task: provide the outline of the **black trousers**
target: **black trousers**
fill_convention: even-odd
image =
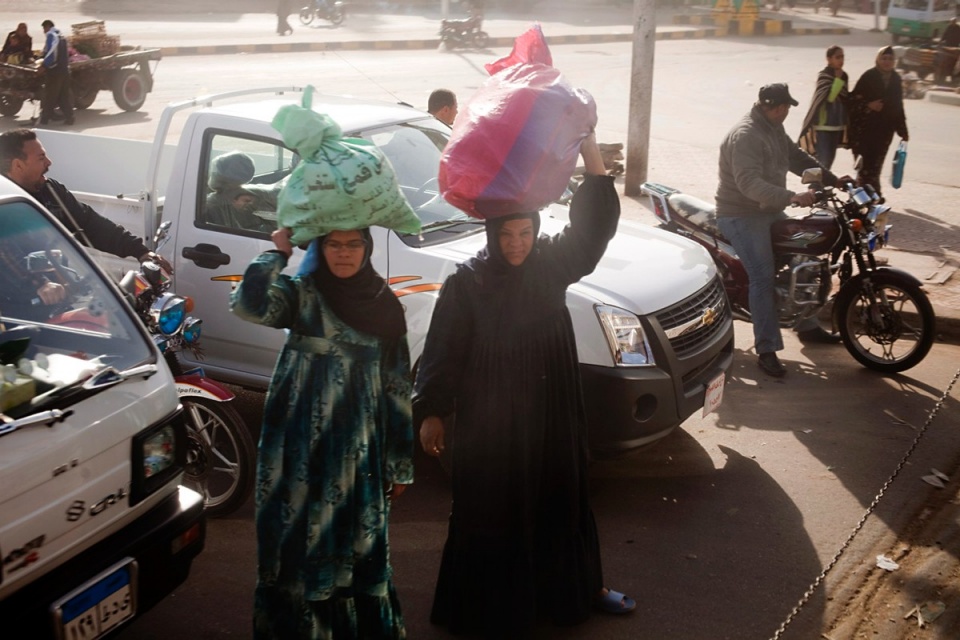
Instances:
[[[862,158],[862,166],[858,173],[858,181],[861,185],[870,184],[878,194],[881,194],[880,177],[888,150],[892,142],[894,134],[894,130],[880,130],[872,132],[867,142],[861,146],[860,151]]]
[[[73,120],[73,110],[70,73],[56,72],[48,70],[44,77],[44,90],[41,102],[41,124],[49,121],[54,111],[58,106],[68,122]]]

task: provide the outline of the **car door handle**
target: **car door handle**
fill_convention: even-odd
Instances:
[[[182,257],[193,262],[199,267],[209,269],[214,269],[229,264],[231,260],[230,256],[224,253],[215,245],[204,243],[200,243],[194,247],[184,247],[182,251]]]

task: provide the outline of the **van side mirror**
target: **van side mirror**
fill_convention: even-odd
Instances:
[[[804,170],[801,179],[802,184],[822,183],[822,170],[819,166],[815,168],[809,168]]]

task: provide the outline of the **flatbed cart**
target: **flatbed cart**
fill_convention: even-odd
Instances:
[[[101,89],[112,91],[116,105],[125,111],[138,111],[153,87],[153,68],[150,63],[161,60],[160,48],[147,49],[131,46],[120,46],[117,38],[105,35],[102,20],[74,25],[74,36],[67,40],[76,49],[93,55],[87,59],[74,60],[69,63],[74,108],[82,110],[91,107]],[[0,115],[11,117],[19,112],[24,102],[40,100],[43,93],[45,73],[40,72],[37,66],[0,63]]]

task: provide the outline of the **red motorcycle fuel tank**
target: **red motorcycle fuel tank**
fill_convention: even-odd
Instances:
[[[813,256],[825,254],[831,250],[840,238],[842,229],[837,219],[831,212],[822,209],[813,211],[802,217],[776,221],[771,227],[771,239],[775,253],[805,254]]]

